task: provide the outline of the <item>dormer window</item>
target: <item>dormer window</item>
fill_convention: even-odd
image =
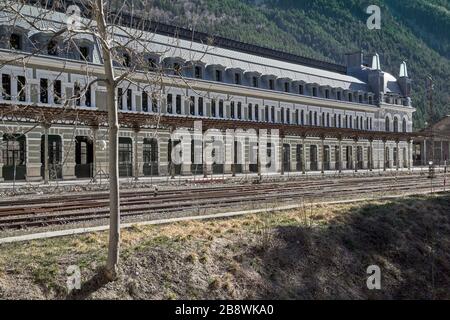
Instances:
[[[174,73],[176,74],[180,74],[181,70],[181,67],[179,63],[174,63],[173,65]]]
[[[285,92],[289,92],[289,84],[290,83],[286,82],[284,84],[284,90]]]
[[[253,78],[252,76],[252,83],[253,87],[257,88],[258,86],[258,79],[255,75]]]
[[[157,66],[156,61],[154,58],[149,58],[148,61],[148,66],[150,71],[151,69],[151,71],[156,69]]]
[[[10,39],[10,48],[16,50],[22,50],[22,42],[21,44],[22,37],[18,34],[11,34]]]
[[[314,87],[312,89],[312,95],[315,97],[317,97],[317,89],[318,88]]]
[[[337,91],[337,100],[342,100],[341,91]]]
[[[62,84],[61,80],[55,80],[53,84],[54,97],[53,97],[55,105],[56,104],[61,104],[62,94]],[[79,105],[78,103],[77,105]]]
[[[359,103],[363,103],[363,96],[361,95],[359,95]]]
[[[325,91],[325,98],[329,99],[329,91],[327,88]]]
[[[348,101],[351,102],[353,101],[353,98],[352,93],[348,93]]]
[[[299,85],[299,94],[303,95],[304,93],[304,89],[303,85]]]
[[[6,74],[3,74],[2,77],[2,96],[4,100],[11,100],[11,79],[10,75]]]
[[[202,77],[202,71],[201,67],[197,66],[195,66],[194,71],[194,75],[196,79],[201,79]]]
[[[48,43],[47,48],[47,53],[50,55],[56,56],[58,53],[57,41],[52,40]]]
[[[130,62],[131,60],[129,54],[125,53],[123,56],[123,65],[124,67],[128,67],[130,66]]]
[[[234,76],[234,84],[239,85],[241,84],[241,78],[239,73],[235,73]]]
[[[89,47],[85,46],[80,46],[79,48],[80,56],[80,60],[89,61]]]
[[[269,81],[269,88],[270,90],[274,90],[275,85],[274,87],[274,81],[275,80],[271,79]]]
[[[222,80],[222,74],[221,70],[216,70],[215,73],[215,81],[221,82]]]

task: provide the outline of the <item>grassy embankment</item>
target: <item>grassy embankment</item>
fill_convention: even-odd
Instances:
[[[224,220],[189,222],[160,226],[131,228],[123,232],[122,261],[121,277],[117,282],[105,284],[97,274],[105,259],[107,234],[99,233],[4,245],[0,245],[0,299],[19,298],[99,298],[160,299],[273,298],[277,299],[368,298],[450,298],[450,195],[424,196],[388,201],[377,201],[331,206],[311,206],[306,203],[303,209],[289,212],[256,215]],[[81,269],[83,285],[81,292],[68,297],[66,291],[66,267],[77,264]],[[371,291],[366,288],[366,267],[374,264],[380,266],[382,273],[382,290]]]

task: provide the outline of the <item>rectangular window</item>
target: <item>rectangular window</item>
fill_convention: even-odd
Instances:
[[[299,85],[299,94],[303,95],[304,93],[304,89],[303,85]]]
[[[158,102],[156,96],[152,95],[152,112],[157,113],[159,111],[158,108]]]
[[[84,46],[80,46],[82,47],[79,47],[80,55],[80,60],[86,61],[90,61],[89,58],[89,47]]]
[[[148,66],[150,71],[154,71],[155,70],[157,66],[156,61],[154,58],[149,58],[148,61]]]
[[[202,72],[201,67],[197,66],[195,68],[195,78],[200,79],[202,78]]]
[[[248,119],[251,120],[252,120],[253,116],[252,104],[249,104],[248,107]]]
[[[258,78],[254,76],[252,79],[253,87],[257,88],[258,86]]]
[[[241,84],[241,78],[239,73],[235,73],[234,78],[234,83],[238,85]]]
[[[54,103],[56,104],[60,104],[62,99],[62,85],[61,80],[55,80],[53,85],[54,87]],[[79,105],[78,103],[77,105]]]
[[[148,112],[148,95],[144,90],[142,93],[142,109],[144,112]]]
[[[222,72],[220,70],[216,70],[215,73],[215,81],[221,82],[222,80]]]
[[[271,79],[269,81],[269,88],[270,90],[274,90],[275,84],[274,86],[274,81],[275,80]]]
[[[199,116],[203,116],[203,97],[199,97],[198,100],[198,114]]]
[[[172,94],[168,94],[167,97],[167,113],[172,114],[173,112],[173,98]]]
[[[352,102],[353,98],[352,94],[350,93],[348,93],[348,101],[351,102]]]
[[[286,123],[289,124],[290,124],[290,111],[288,108],[286,111]]]
[[[118,108],[121,110],[123,110],[123,90],[122,88],[118,88]]]
[[[174,74],[180,74],[181,71],[181,67],[179,63],[174,63],[173,66],[174,70]]]
[[[211,101],[211,115],[212,117],[216,117],[216,100],[214,99],[212,100]]]
[[[16,50],[22,50],[22,43],[21,39],[22,39],[20,35],[16,34],[11,34],[10,39],[10,48]]]
[[[224,104],[223,100],[220,100],[219,103],[219,117],[222,118],[224,117]]]
[[[257,103],[255,106],[255,120],[258,121],[259,119],[259,107]]]
[[[58,47],[56,41],[53,41],[53,40],[49,42],[47,46],[47,50],[48,54],[53,56],[57,56],[58,52]]]
[[[195,98],[196,97],[192,96],[190,98],[190,115],[195,115]]]
[[[341,93],[339,90],[337,93],[337,100],[341,100],[342,99],[341,94]]]
[[[86,89],[85,96],[85,106],[90,107],[91,105],[91,88],[90,86]]]
[[[265,121],[268,122],[269,122],[269,107],[267,106],[265,106]]]
[[[132,89],[127,89],[127,108],[128,110],[132,110]]]
[[[284,84],[284,90],[285,92],[289,92],[290,91],[289,88],[289,84],[290,83],[286,82]]]
[[[46,79],[40,79],[40,102],[43,103],[48,103],[48,80]]]
[[[238,102],[237,107],[237,118],[240,119],[242,118],[242,103],[240,102]]]
[[[10,75],[6,74],[3,74],[2,77],[2,96],[4,100],[11,100],[11,79]]]
[[[235,117],[235,104],[233,100],[230,104],[230,116],[233,120]]]
[[[78,82],[77,81],[74,85],[74,90],[75,104],[78,106],[80,106],[81,102],[81,94],[80,92],[81,90]]]
[[[181,108],[182,110],[181,101],[181,95],[177,95],[176,98],[176,114],[181,114]]]
[[[363,96],[361,95],[359,95],[359,103],[363,103]]]
[[[325,98],[327,98],[328,100],[329,96],[329,90],[325,90]]]
[[[314,87],[312,89],[312,94],[315,98],[317,95],[317,89],[318,88]]]
[[[17,81],[17,92],[19,101],[26,101],[26,78],[23,76],[18,76]]]

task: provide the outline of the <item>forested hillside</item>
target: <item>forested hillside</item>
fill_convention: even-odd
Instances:
[[[450,0],[353,0],[175,0],[148,0],[146,11],[156,20],[238,40],[278,49],[302,55],[344,64],[344,54],[362,48],[366,53],[379,52],[383,69],[397,76],[401,61],[407,60],[410,76],[413,80],[413,104],[418,109],[415,115],[415,128],[421,128],[428,119],[425,81],[427,74],[434,78],[434,93],[435,119],[450,112]],[[367,15],[364,9],[371,4],[376,4],[381,7],[382,21],[381,30],[369,30],[366,26]]]

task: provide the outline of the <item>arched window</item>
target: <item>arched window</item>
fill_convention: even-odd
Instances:
[[[396,117],[394,117],[394,121],[393,124],[394,124],[393,126],[394,132],[398,132],[398,118]]]
[[[402,122],[402,130],[403,132],[407,132],[407,123],[405,117]]]
[[[385,130],[386,132],[390,131],[390,122],[389,117],[386,117],[385,120]]]

